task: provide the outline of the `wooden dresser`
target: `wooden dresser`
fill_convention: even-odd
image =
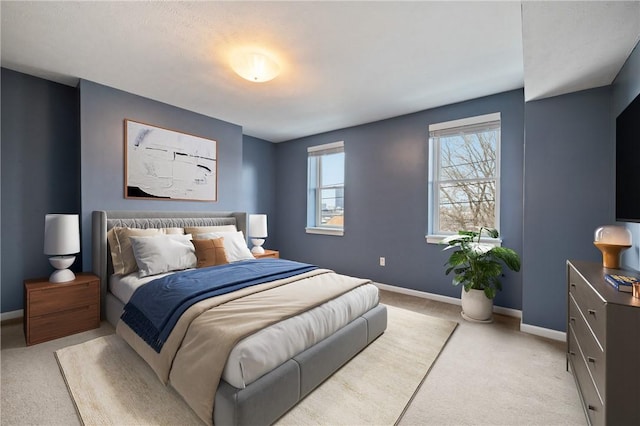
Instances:
[[[49,283],[48,278],[27,280],[24,283],[24,295],[25,299],[24,310],[24,329],[27,345],[32,345],[94,328],[100,327],[100,281],[96,275],[86,273],[76,274],[76,280],[63,283]]]
[[[619,292],[604,280],[604,273],[634,273],[631,271],[604,269],[600,263],[567,261],[568,296],[567,353],[567,365],[573,373],[588,421],[593,425],[609,425],[613,426],[640,425],[640,299],[632,297],[631,293]]]

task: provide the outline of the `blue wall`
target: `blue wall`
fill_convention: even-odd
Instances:
[[[601,225],[611,223],[614,213],[614,160],[611,135],[611,88],[606,87],[525,103],[525,151],[523,279],[523,323],[558,330],[566,330],[566,259],[600,261],[602,255],[593,245],[594,230]]]
[[[78,102],[76,89],[2,68],[1,73],[2,94],[1,141],[1,191],[2,199],[1,246],[1,312],[15,311],[23,308],[23,280],[27,278],[46,277],[51,273],[52,268],[43,252],[44,218],[47,213],[77,213],[79,208],[79,163]],[[82,262],[78,259],[72,269],[79,269]]]
[[[52,270],[43,251],[44,216],[48,213],[82,213],[82,251],[73,269],[89,270],[91,265],[90,228],[90,214],[93,209],[121,210],[238,210],[273,215],[275,199],[273,195],[275,182],[275,148],[270,142],[243,136],[239,126],[83,80],[77,89],[2,68],[2,198],[1,313],[23,309],[23,279],[48,276]],[[219,176],[217,202],[204,202],[137,200],[124,199],[124,129],[123,118],[129,118],[218,140]],[[268,245],[275,244],[275,221],[270,221]]]
[[[522,89],[483,98],[355,127],[335,131],[277,144],[276,173],[276,213],[278,242],[282,257],[315,263],[342,273],[370,278],[374,281],[416,290],[459,298],[460,288],[451,286],[451,277],[444,275],[446,255],[441,246],[426,243],[427,220],[428,124],[495,112],[502,112],[502,209],[500,229],[505,245],[522,253],[522,182],[524,101]],[[306,206],[307,147],[343,140],[345,145],[345,231],[343,237],[305,234]],[[504,282],[504,290],[496,299],[496,305],[521,309],[521,275],[509,272]],[[380,256],[386,257],[386,267],[378,266]]]
[[[268,230],[268,237],[264,245],[265,248],[275,249],[279,248],[276,236],[276,228],[275,213],[276,199],[274,195],[276,191],[276,145],[268,141],[245,135],[243,139],[243,172],[242,176],[243,198],[242,210],[251,213],[267,214]]]
[[[81,208],[83,264],[85,270],[91,270],[91,214],[93,210],[171,210],[175,211],[240,210],[243,204],[242,197],[243,140],[241,126],[229,123],[81,79],[80,86],[81,172]],[[218,152],[218,201],[213,202],[124,199],[124,118],[143,122],[216,140]]]
[[[346,273],[401,287],[459,298],[459,288],[453,287],[444,272],[445,255],[437,245],[427,245],[424,239],[427,225],[427,130],[429,124],[498,111],[502,113],[502,196],[501,231],[505,244],[523,255],[522,273],[507,273],[504,291],[497,296],[496,305],[522,310],[525,324],[559,330],[565,329],[566,304],[565,261],[570,258],[600,261],[600,254],[592,245],[594,227],[613,222],[613,173],[615,118],[640,91],[640,50],[637,46],[612,86],[526,103],[518,90],[347,129],[342,129],[276,145],[244,135],[238,126],[87,81],[81,81],[79,90],[2,69],[2,313],[22,308],[22,279],[47,275],[51,270],[41,248],[44,215],[49,212],[82,212],[84,269],[90,267],[89,215],[93,209],[158,210],[243,210],[270,215],[267,247],[280,249],[283,257],[312,262]],[[219,144],[220,171],[219,202],[211,203],[123,199],[123,119],[130,118],[215,139]],[[344,237],[306,234],[306,147],[340,140],[346,141],[346,221]],[[640,224],[626,224],[634,233],[634,247],[623,254],[625,265],[640,270]],[[378,266],[378,257],[386,257],[387,267]],[[35,163],[33,170],[24,165]]]
[[[640,92],[640,42],[635,48],[614,81],[613,86],[613,124],[615,127],[615,119],[629,104]],[[627,223],[626,227],[632,231],[633,247],[625,251],[622,258],[623,266],[637,270],[640,270],[640,223]]]

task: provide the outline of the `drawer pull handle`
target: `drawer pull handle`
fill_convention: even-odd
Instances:
[[[590,404],[588,406],[588,410],[595,411],[597,411],[596,407]]]
[[[576,320],[576,318],[574,317],[570,317],[570,321],[573,322],[577,321]]]
[[[568,353],[572,356],[575,356],[577,354],[573,351],[571,351]]]
[[[574,288],[576,287],[576,284],[574,283],[570,283],[570,286]]]
[[[596,310],[592,309],[588,309],[588,313],[591,315],[595,315],[594,316],[596,315]]]
[[[589,357],[588,355],[587,360],[587,361],[591,363],[595,363],[596,361],[596,359],[592,357]]]

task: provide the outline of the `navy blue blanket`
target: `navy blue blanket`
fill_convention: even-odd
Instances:
[[[121,319],[158,353],[173,329],[181,315],[192,305],[207,298],[229,293],[247,287],[289,277],[316,269],[316,266],[282,259],[256,259],[223,265],[180,272],[156,279],[138,288],[125,306]]]

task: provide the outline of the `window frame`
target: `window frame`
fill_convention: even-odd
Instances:
[[[344,181],[339,185],[322,186],[322,159],[327,155],[341,153],[345,154],[345,161],[343,161],[343,173],[346,173],[346,154],[344,148],[344,140],[331,143],[307,147],[307,174],[308,178],[307,187],[307,225],[304,232],[311,234],[318,234],[340,236],[344,236],[344,212],[343,214],[343,225],[322,225],[322,189],[331,189],[342,188],[343,198],[346,185]],[[314,184],[312,185],[311,178],[312,174],[311,165],[311,159],[316,157],[316,164],[313,173]],[[313,223],[309,222],[312,215]],[[309,212],[313,208],[313,215]],[[310,192],[315,192],[312,197]],[[314,207],[310,206],[311,201]]]
[[[440,186],[443,182],[448,183],[465,180],[474,182],[491,181],[495,182],[494,228],[500,229],[500,204],[501,182],[501,161],[502,127],[501,112],[492,113],[455,120],[431,124],[428,129],[429,133],[428,143],[429,152],[428,196],[429,200],[428,219],[428,231],[425,237],[427,243],[439,244],[446,237],[455,233],[441,230],[439,209],[440,201]],[[453,131],[457,128],[461,130],[465,127],[476,126],[480,128],[483,124],[489,126],[496,121],[500,124],[496,149],[495,172],[493,178],[475,178],[445,181],[440,179],[441,161],[441,152],[440,137],[434,137],[434,133],[440,131]],[[501,245],[502,239],[482,237],[482,241],[497,246]]]

